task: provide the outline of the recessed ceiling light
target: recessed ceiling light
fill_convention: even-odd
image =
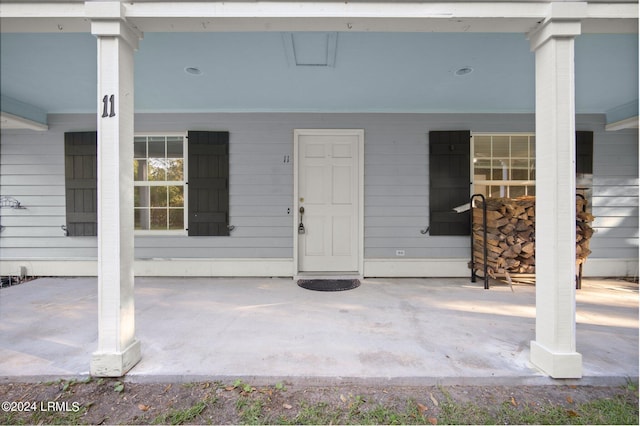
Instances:
[[[457,76],[462,76],[467,75],[473,72],[473,68],[468,66],[464,66],[466,67],[462,67],[456,70],[454,73]]]
[[[202,75],[203,73],[199,68],[195,67],[187,67],[184,69],[186,73],[193,75]]]

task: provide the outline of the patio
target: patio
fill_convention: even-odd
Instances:
[[[318,292],[301,289],[289,278],[136,278],[136,335],[142,345],[142,359],[126,376],[131,380],[143,381],[245,378],[261,383],[276,380],[378,380],[402,383],[484,384],[556,383],[529,364],[529,345],[535,334],[535,286],[524,284],[494,284],[489,292],[467,279],[365,279],[357,289],[341,292]],[[97,278],[42,278],[0,290],[0,381],[88,376],[91,353],[97,349]],[[623,383],[627,377],[638,379],[638,284],[610,279],[584,279],[582,290],[577,291],[577,350],[583,357],[583,383]]]

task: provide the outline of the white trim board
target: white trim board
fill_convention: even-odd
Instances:
[[[638,277],[639,262],[638,258],[632,259],[617,259],[595,258],[588,258],[583,267],[583,277]]]
[[[470,277],[470,270],[468,266],[469,259],[405,259],[382,258],[378,259],[365,259],[364,272],[364,277],[392,277],[396,278],[423,277]],[[617,259],[589,258],[583,266],[583,277],[638,277],[639,259]]]
[[[471,271],[467,268],[468,259],[408,259],[381,258],[377,259],[365,259],[364,268],[364,273],[365,277],[395,277],[399,278],[422,277],[465,277],[470,276]]]
[[[251,31],[267,29],[271,31],[424,31],[465,32],[471,28],[476,32],[527,32],[542,20],[548,17],[583,19],[586,23],[584,32],[619,33],[625,31],[630,33],[637,32],[638,3],[602,2],[555,2],[550,5],[546,1],[425,2],[421,1],[385,2],[265,1],[261,2],[241,1],[226,2],[162,1],[129,2],[113,7],[110,1],[103,5],[90,2],[78,3],[70,0],[65,2],[32,2],[0,3],[0,14],[3,18],[2,32],[59,32],[61,27],[66,32],[87,32],[90,19],[103,18],[126,19],[142,32]]]
[[[83,259],[59,259],[57,260],[47,259],[45,260],[4,260],[0,261],[0,276],[20,276],[20,271],[23,266],[26,270],[26,276],[76,276],[80,277],[89,276],[97,277],[97,260]]]
[[[293,259],[288,258],[276,259],[232,258],[228,259],[136,259],[134,267],[136,276],[235,277],[264,277],[277,276],[288,277],[293,276]],[[364,277],[388,277],[392,278],[429,277],[470,277],[470,271],[467,266],[468,259],[408,259],[378,258],[364,260]],[[88,259],[44,259],[40,260],[0,260],[0,276],[20,276],[20,267],[25,267],[27,276],[97,276],[97,261]],[[593,258],[586,261],[583,270],[583,277],[638,277],[638,259],[613,259]]]
[[[251,277],[292,276],[292,259],[254,259],[250,258],[240,259],[182,259],[178,260],[160,259],[136,260],[134,268],[135,276],[189,276],[212,277]]]
[[[134,263],[134,270],[135,276],[157,276],[214,277],[249,277],[292,276],[293,264],[292,259],[269,259],[236,258],[232,259],[137,259]],[[97,276],[97,260],[66,259],[66,260],[23,260],[0,261],[0,275],[4,276],[11,275],[16,276],[20,274],[20,268],[25,267],[27,276]]]

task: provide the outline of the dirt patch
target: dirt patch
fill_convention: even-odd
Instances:
[[[485,386],[321,386],[281,383],[261,387],[238,381],[232,384],[216,382],[174,383],[132,383],[109,379],[93,379],[85,382],[61,381],[49,383],[0,383],[0,394],[5,402],[0,413],[0,423],[7,424],[31,423],[142,424],[160,423],[165,424],[191,423],[196,424],[297,423],[303,423],[308,418],[311,423],[351,423],[355,421],[368,422],[369,417],[354,417],[354,415],[377,410],[381,417],[371,417],[371,423],[444,423],[444,407],[453,405],[490,412],[506,407],[517,410],[554,406],[566,409],[569,413],[581,404],[597,400],[622,398],[635,405],[636,421],[638,398],[637,387],[575,386],[521,386],[517,387]]]

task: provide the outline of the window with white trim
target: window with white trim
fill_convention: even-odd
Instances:
[[[518,197],[528,195],[535,195],[535,134],[473,134],[473,171],[474,193],[479,193],[489,197]]]
[[[135,230],[140,232],[149,231],[153,233],[168,232],[185,232],[186,226],[186,188],[185,151],[186,138],[184,134],[168,134],[166,135],[136,135],[134,139],[134,224]]]

